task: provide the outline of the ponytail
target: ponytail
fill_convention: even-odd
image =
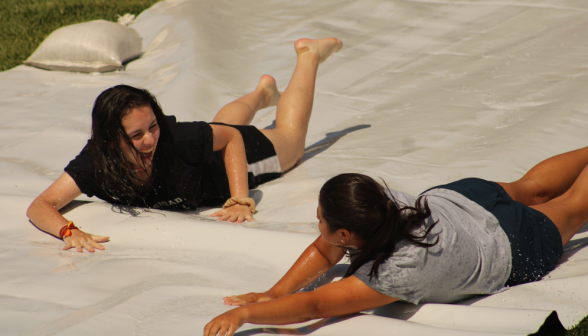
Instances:
[[[399,207],[398,203],[392,196],[388,197],[383,187],[370,177],[360,174],[342,174],[329,179],[321,189],[319,197],[319,201],[322,216],[331,232],[335,232],[339,229],[346,229],[361,238],[365,243],[361,248],[350,252],[352,261],[345,277],[352,275],[363,265],[372,260],[374,261],[368,275],[378,277],[379,266],[392,256],[398,241],[405,240],[420,247],[426,248],[435,245],[439,240],[429,244],[424,241],[437,222],[427,228],[422,235],[416,235],[412,233],[413,229],[429,217],[431,213],[427,200],[422,195],[417,199],[414,206]]]

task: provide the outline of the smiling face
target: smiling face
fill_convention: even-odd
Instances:
[[[132,108],[129,113],[122,121],[122,125],[126,133],[131,140],[135,148],[139,150],[140,154],[130,147],[124,139],[119,139],[121,148],[126,159],[138,172],[147,169],[147,173],[151,173],[152,162],[159,138],[160,132],[156,117],[150,106],[143,106]]]

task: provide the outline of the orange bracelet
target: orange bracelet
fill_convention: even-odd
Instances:
[[[74,225],[73,221],[69,221],[68,225],[66,225],[60,229],[59,236],[63,239],[64,237],[68,237],[72,235],[72,230],[80,230]]]

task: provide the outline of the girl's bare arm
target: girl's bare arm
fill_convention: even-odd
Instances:
[[[232,197],[247,198],[249,194],[247,158],[246,158],[244,142],[240,133],[237,129],[229,126],[212,124],[213,134],[213,151],[222,151],[225,167],[229,184],[230,192]],[[252,214],[248,206],[236,204],[232,206],[219,211],[211,215],[221,220],[240,223],[245,220],[252,221],[253,219]]]
[[[68,220],[61,215],[58,211],[82,193],[73,179],[68,173],[64,172],[56,181],[32,202],[27,211],[27,215],[32,222],[40,229],[59,238],[59,233],[62,227],[68,224]],[[90,252],[94,252],[95,248],[103,250],[105,248],[99,243],[109,241],[108,237],[97,236],[86,233],[80,230],[72,230],[72,236],[64,238],[65,245],[63,249],[66,250],[73,247],[82,252],[84,248]]]
[[[240,307],[227,312],[215,318],[205,326],[204,336],[232,336],[238,328],[245,323],[264,324],[287,324],[307,321],[313,319],[344,315],[378,307],[398,300],[377,292],[354,276],[347,278],[321,287],[311,292],[297,293],[269,301]]]
[[[341,260],[346,252],[344,248],[331,245],[319,236],[302,254],[288,271],[271,289],[264,293],[252,293],[225,298],[225,304],[242,306],[247,304],[266,301],[281,297],[295,292],[309,284],[327,271]]]

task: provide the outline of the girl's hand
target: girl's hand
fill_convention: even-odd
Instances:
[[[253,303],[258,303],[272,300],[276,298],[275,295],[265,292],[263,293],[250,293],[246,294],[227,297],[223,298],[225,304],[233,306],[242,306]]]
[[[99,243],[103,243],[109,241],[109,237],[99,236],[94,235],[84,232],[80,230],[72,230],[72,235],[68,237],[64,237],[63,239],[65,243],[63,250],[68,250],[71,248],[76,248],[78,252],[83,252],[84,247],[88,252],[95,252],[95,249],[104,250],[105,248]]]
[[[236,330],[240,327],[245,323],[245,319],[244,312],[243,308],[236,308],[225,313],[215,318],[205,326],[204,331],[204,336],[233,336]]]
[[[211,217],[217,217],[218,220],[240,223],[242,223],[244,220],[253,221],[252,213],[248,205],[244,205],[236,204],[229,207],[223,209],[212,214],[211,213]]]

